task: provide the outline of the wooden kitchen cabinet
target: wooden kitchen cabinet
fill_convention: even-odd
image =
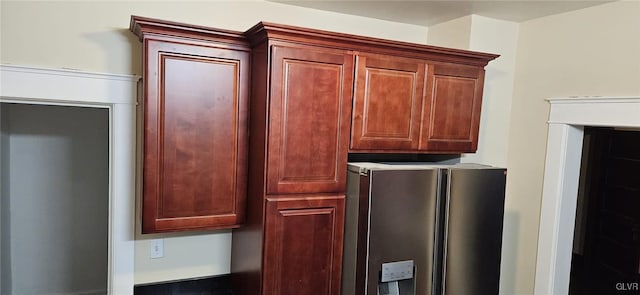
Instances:
[[[444,64],[429,65],[427,79],[428,93],[425,97],[425,103],[423,116],[420,146],[420,150],[435,152],[475,152],[477,147],[484,78],[484,69],[480,67]]]
[[[357,72],[355,88],[350,152],[359,153],[395,153],[451,153],[474,152],[477,148],[484,77],[483,67],[440,63],[427,60],[408,59],[389,56],[380,56],[372,58],[364,54],[357,56]]]
[[[262,22],[242,33],[132,16],[131,30],[143,41],[143,126],[142,224],[144,233],[185,230],[233,228],[231,266],[234,294],[247,295],[317,294],[335,295],[340,294],[347,162],[348,153],[452,153],[473,151],[476,146],[485,65],[497,55],[378,39]]]
[[[354,56],[350,52],[263,39],[253,46],[253,89],[251,111],[251,168],[248,206],[249,217],[247,226],[233,233],[232,268],[234,275],[234,292],[241,294],[339,294],[341,277],[344,213],[344,191],[346,187],[346,170],[349,135]],[[340,193],[328,196],[324,193]]]
[[[265,238],[264,290],[262,294],[287,295],[310,294],[339,294],[341,286],[342,249],[345,201],[343,194],[333,196],[309,196],[301,198],[269,198],[266,205]]]
[[[142,229],[142,233],[150,233],[202,229],[234,228],[240,225],[244,220],[246,193],[247,158],[248,136],[247,132],[249,84],[249,49],[241,34],[235,33],[184,29],[181,33],[175,30],[175,23],[132,17],[131,28],[140,38],[143,43],[143,121]]]
[[[354,105],[352,119],[351,150],[417,150],[420,138],[420,129],[425,80],[425,69],[426,65],[424,61],[393,56],[362,53],[357,56],[357,70],[355,82]]]
[[[346,168],[348,147],[354,55],[342,50],[330,50],[313,47],[293,47],[287,44],[270,45],[271,61],[271,80],[268,129],[269,133],[268,143],[267,194],[298,193],[337,192],[343,191],[346,184]]]
[[[355,54],[350,50],[320,45],[298,28],[261,23],[245,33],[252,45],[252,87],[250,137],[250,164],[247,226],[234,230],[231,268],[234,284],[234,294],[268,295],[295,294],[340,294],[344,213],[344,195],[346,187],[346,170],[349,141]]]

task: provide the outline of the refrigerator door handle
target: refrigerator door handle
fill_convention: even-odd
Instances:
[[[446,271],[447,253],[448,230],[450,194],[450,174],[448,169],[442,169],[440,174],[438,202],[437,227],[435,253],[435,259],[438,271],[433,272],[439,277],[433,281],[435,281],[434,288],[434,294],[445,294]]]
[[[444,176],[446,180],[444,184],[446,192],[445,196],[444,213],[444,227],[443,250],[443,254],[442,258],[443,260],[442,283],[442,294],[446,294],[446,277],[448,249],[449,231],[450,207],[450,190],[451,176],[449,170],[445,170]]]

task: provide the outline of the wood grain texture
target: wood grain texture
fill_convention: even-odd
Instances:
[[[425,71],[425,61],[398,57],[367,54],[358,54],[357,59],[357,72],[355,84],[354,103],[354,108],[352,117],[351,150],[365,149],[392,150],[418,150],[421,117]]]
[[[276,46],[271,47],[272,61],[268,149],[267,194],[284,193],[341,192],[345,190],[350,115],[353,72],[353,55],[345,52],[338,53]]]
[[[420,149],[430,152],[474,152],[477,146],[484,79],[484,70],[481,68],[456,65],[441,65],[437,64],[429,67],[433,69],[427,76],[427,87],[430,91],[426,96],[423,108],[422,127],[420,145]]]
[[[286,41],[301,44],[312,44],[329,48],[334,48],[381,54],[387,54],[427,60],[438,62],[446,62],[483,67],[490,61],[498,57],[500,55],[479,52],[404,42],[326,31],[266,22],[260,22],[244,33],[252,44],[256,44],[268,39]]]
[[[431,122],[430,140],[469,140],[471,136],[471,121],[473,114],[474,101],[467,98],[473,97],[476,84],[476,79],[441,76],[436,76],[434,83],[434,98],[432,103],[433,111]]]
[[[248,52],[197,45],[184,40],[174,40],[145,38],[144,147],[142,226],[144,233],[173,231],[189,229],[234,228],[244,221],[244,209],[246,197],[249,58]]]
[[[344,194],[335,196],[311,196],[300,198],[289,198],[267,199],[267,208],[265,242],[264,283],[262,295],[296,295],[300,294],[319,295],[340,294],[344,216]]]
[[[233,44],[240,45],[238,48],[245,51],[248,47],[247,40],[242,32],[208,27],[164,20],[131,15],[130,21],[130,31],[134,33],[142,42],[145,36],[166,36],[172,38],[186,38],[195,41],[204,41],[209,44],[214,41],[219,46],[223,44]]]

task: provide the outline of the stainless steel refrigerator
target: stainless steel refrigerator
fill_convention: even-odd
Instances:
[[[506,169],[472,164],[442,165],[411,165],[360,163],[349,163],[346,209],[342,288],[342,295],[360,295],[493,294],[498,294],[499,284]]]

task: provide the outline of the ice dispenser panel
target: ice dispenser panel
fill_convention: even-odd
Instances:
[[[415,269],[413,260],[408,260],[406,261],[402,261],[386,263],[382,264],[380,275],[380,279],[378,287],[378,295],[415,295],[415,282],[414,275]]]

